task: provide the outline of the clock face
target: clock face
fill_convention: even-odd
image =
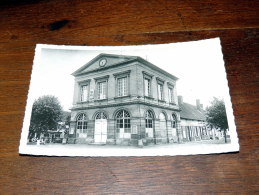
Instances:
[[[103,60],[102,58],[99,62],[99,65],[102,67],[106,65],[107,61],[104,57]]]

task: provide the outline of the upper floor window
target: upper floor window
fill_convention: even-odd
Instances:
[[[167,85],[168,83],[168,97],[169,103],[174,103],[174,88],[173,84],[172,84],[168,82]]]
[[[144,71],[141,73],[143,73],[144,81],[144,96],[152,97],[150,96],[152,96],[151,87],[151,83],[153,75],[150,74]]]
[[[122,72],[118,73],[115,73],[114,76],[116,80],[116,96],[119,97],[128,96],[130,91],[129,88],[130,90],[130,84],[129,79],[130,73],[131,71],[129,70],[127,71]]]
[[[158,100],[164,100],[164,81],[162,79],[158,78],[157,79],[157,84],[158,96]]]
[[[103,76],[101,77],[95,78],[96,85],[95,92],[95,98],[99,100],[106,99],[107,99],[108,88],[107,90],[107,88],[109,75],[105,75],[107,76]]]
[[[107,82],[105,81],[101,82],[98,82],[97,91],[97,98],[100,99],[106,99],[107,97],[106,96]]]
[[[78,83],[79,87],[79,96],[78,101],[83,102],[85,102],[89,100],[89,90],[90,80],[85,80],[87,81],[83,81]]]
[[[145,92],[145,96],[151,96],[151,83],[149,79],[145,78],[144,81],[144,86],[145,90],[144,88]]]
[[[159,100],[163,100],[163,85],[162,84],[158,84],[158,98]]]
[[[126,96],[128,94],[127,83],[127,77],[121,77],[123,78],[118,78],[117,83],[118,91],[118,95],[119,97],[124,96]]]
[[[173,88],[168,88],[169,102],[169,103],[173,103],[174,102],[174,98],[172,97],[174,97],[173,94]]]
[[[81,102],[88,101],[88,85],[82,85],[81,88],[81,99],[80,97],[81,101]]]

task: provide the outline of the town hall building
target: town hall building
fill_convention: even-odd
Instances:
[[[181,107],[184,104],[178,104],[176,85],[178,78],[140,57],[136,56],[132,56],[108,54],[100,54],[82,67],[71,74],[75,77],[74,90],[73,105],[71,109],[71,120],[69,134],[68,143],[105,144],[132,145],[142,145],[166,143],[179,143],[185,141],[192,141],[189,129],[181,126],[181,119],[186,124],[194,124],[195,118],[189,120],[185,118],[181,118]],[[200,137],[205,130],[202,123],[204,118],[200,117],[197,123],[199,127],[196,135]]]

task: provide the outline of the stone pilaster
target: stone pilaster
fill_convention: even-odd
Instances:
[[[87,138],[90,139],[94,139],[94,125],[95,121],[94,120],[91,120],[87,121]]]
[[[76,139],[76,121],[70,121],[70,125],[68,137],[68,142],[66,143],[73,144],[74,144]]]
[[[116,144],[116,133],[115,120],[113,119],[108,119],[107,122],[107,144]]]

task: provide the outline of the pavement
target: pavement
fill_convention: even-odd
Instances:
[[[220,153],[235,152],[239,150],[239,146],[238,143],[224,143],[224,139],[219,140],[205,140],[192,142],[176,143],[164,144],[150,145],[141,147],[137,146],[110,145],[99,145],[77,144],[68,144],[54,143],[42,145],[35,145],[27,144],[24,146],[20,147],[20,153],[23,154],[37,155],[48,156],[92,156],[90,157],[99,156],[105,157],[112,156],[165,156],[186,155],[203,154]]]
[[[229,144],[230,142],[229,140],[228,143],[225,143],[224,139],[219,139],[221,140],[206,140],[187,142],[179,143],[161,144],[152,144],[145,146],[142,147],[145,148],[168,148],[173,147],[171,148],[177,147],[181,147],[200,145],[214,145],[221,144],[219,145]],[[44,145],[37,145],[37,147],[54,148],[58,147],[71,148],[104,148],[140,148],[137,146],[119,145],[114,145],[96,144],[71,144],[53,143],[47,143]],[[28,143],[28,145],[32,145],[36,146],[36,143]]]

